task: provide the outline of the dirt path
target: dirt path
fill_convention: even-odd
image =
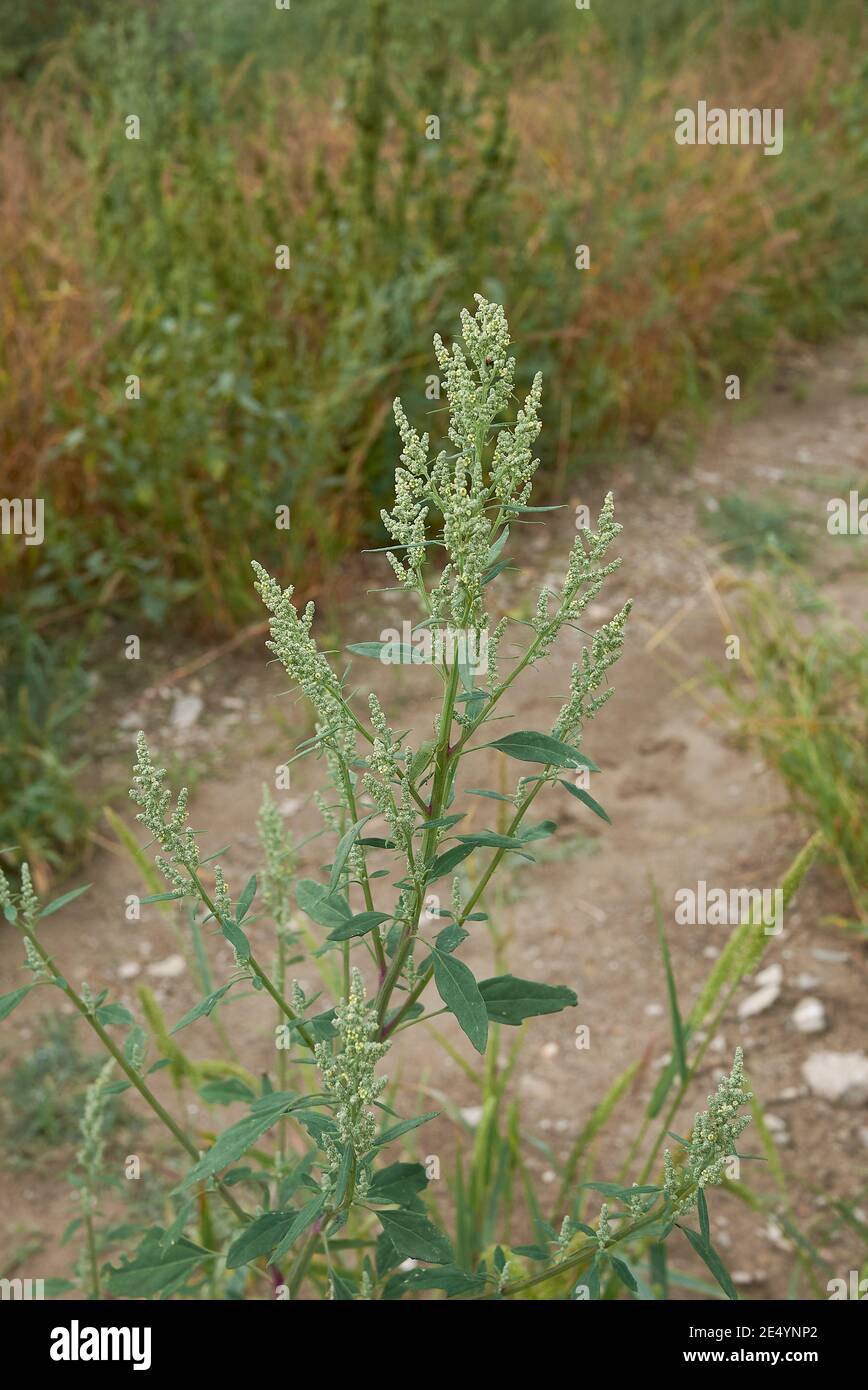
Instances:
[[[543,864],[513,872],[497,921],[509,935],[509,966],[518,975],[571,985],[579,995],[579,1009],[532,1022],[516,1080],[525,1133],[543,1137],[562,1158],[601,1096],[630,1062],[644,1056],[646,1065],[635,1096],[623,1103],[601,1144],[595,1178],[613,1177],[668,1047],[664,980],[656,942],[647,875],[653,871],[666,913],[683,1011],[688,1009],[728,933],[724,926],[674,926],[674,892],[704,879],[709,886],[774,885],[807,836],[787,809],[782,788],[752,753],[735,748],[684,678],[724,658],[724,628],[707,586],[716,561],[696,517],[709,500],[737,490],[757,497],[775,487],[816,515],[816,535],[825,537],[825,504],[841,477],[857,477],[868,433],[865,344],[852,343],[790,360],[781,393],[771,393],[751,415],[743,401],[720,416],[690,470],[649,475],[624,468],[611,480],[622,524],[624,565],[593,622],[604,620],[630,594],[637,600],[625,654],[614,673],[615,697],[587,732],[585,746],[604,770],[593,789],[613,818],[606,828],[569,796],[550,792],[540,812],[560,825]],[[864,1181],[866,1109],[840,1109],[807,1095],[800,1071],[808,1052],[821,1046],[845,1052],[863,1047],[865,947],[819,924],[819,917],[843,905],[829,872],[815,870],[764,962],[783,966],[783,991],[772,1008],[745,1022],[729,1017],[710,1047],[708,1067],[686,1111],[686,1126],[738,1042],[744,1046],[751,1082],[784,1137],[783,1164],[829,1195],[850,1196]],[[174,734],[183,761],[210,748],[215,771],[193,790],[193,818],[211,849],[232,842],[224,864],[236,886],[259,864],[253,829],[262,788],[304,729],[305,716],[291,698],[278,698],[286,683],[256,642],[183,685],[191,726]],[[51,940],[68,975],[135,1007],[135,985],[153,985],[170,1019],[177,1018],[198,997],[188,973],[163,977],[152,968],[178,952],[171,928],[153,906],[135,924],[124,921],[125,896],[145,891],[125,855],[101,849],[88,869],[94,890],[51,923]],[[794,1258],[774,1227],[728,1195],[714,1201],[716,1239],[748,1297],[783,1297]],[[9,1260],[31,1230],[57,1234],[69,1218],[69,1188],[60,1178],[70,1154],[57,1151],[23,1177],[7,1172],[0,1212],[0,1265]],[[557,573],[574,531],[569,509],[546,527],[524,531],[520,550],[525,572],[513,585],[516,611],[535,596],[534,580]],[[402,1074],[427,1072],[431,1092],[472,1107],[474,1088],[421,1028],[401,1038]],[[564,643],[541,674],[524,679],[512,708],[520,727],[548,728],[568,680],[572,652]],[[245,1000],[223,1016],[248,1066],[272,1063],[272,1020]],[[372,601],[329,609],[324,624],[328,642],[368,639],[393,622]],[[166,690],[166,697],[113,708],[125,744],[140,720],[164,760],[170,751],[164,725],[179,693]],[[310,797],[318,769],[303,761],[282,801],[299,840],[319,825]],[[422,732],[430,718],[423,671],[407,670],[389,713]],[[2,1035],[8,1057],[38,1045],[41,997],[21,1007]],[[831,1025],[822,1038],[798,1035],[788,1020],[806,992],[823,1000]],[[833,1275],[845,1275],[861,1257],[850,1235],[817,1238]],[[1,991],[17,985],[18,946],[8,930],[0,936]],[[479,928],[462,952],[477,975],[490,974],[491,949]],[[426,1130],[426,1148],[450,1162],[455,1133],[445,1119]],[[836,580],[838,597],[865,603],[861,577],[851,573]],[[49,1243],[40,1259],[45,1275],[65,1272],[67,1255]],[[315,842],[302,851],[302,869],[310,875],[328,854]],[[597,509],[603,489],[590,486],[570,500]],[[795,1212],[802,1221],[817,1216],[816,1203],[796,1194]],[[528,1149],[544,1187],[554,1181],[544,1156]],[[497,785],[480,757],[473,785]],[[137,1147],[163,1154],[162,1141],[148,1132]],[[490,824],[490,803],[478,801],[474,825]],[[590,1047],[576,1049],[576,1024],[590,1029]],[[750,1178],[766,1191],[772,1179],[755,1164]],[[186,1035],[193,1052],[211,1040],[194,1029]],[[229,967],[225,952],[213,950],[216,973]],[[415,616],[392,605],[393,619]],[[387,580],[371,570],[371,588]],[[700,1272],[686,1254],[682,1268]]]

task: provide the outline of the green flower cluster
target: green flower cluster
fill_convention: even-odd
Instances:
[[[315,1057],[322,1076],[324,1090],[334,1103],[338,1140],[342,1148],[350,1144],[357,1159],[363,1158],[373,1144],[376,1130],[374,1113],[369,1109],[387,1084],[388,1078],[375,1076],[375,1067],[389,1049],[389,1044],[376,1041],[377,1025],[375,1016],[367,1010],[365,988],[361,973],[353,968],[348,998],[338,1003],[335,1012],[335,1025],[340,1041],[340,1050],[333,1055],[330,1044],[318,1043],[315,1048]],[[324,1141],[330,1173],[334,1175],[340,1163],[341,1153],[336,1141],[327,1137]]]
[[[395,505],[391,513],[383,509],[381,516],[389,535],[405,553],[401,560],[391,551],[387,556],[401,585],[408,588],[422,588],[421,571],[425,560],[426,526],[432,502],[443,518],[442,538],[448,561],[430,597],[431,616],[479,631],[487,622],[482,600],[483,577],[489,566],[492,534],[509,514],[509,507],[526,503],[538,462],[531,451],[540,430],[541,378],[538,374],[512,428],[501,425],[491,458],[486,460],[491,430],[510,402],[514,391],[515,361],[509,354],[509,329],[503,309],[476,294],[477,312],[461,311],[463,346],[456,342],[449,351],[437,334],[434,347],[450,409],[449,437],[458,452],[450,456],[444,450],[429,464],[427,435],[420,436],[408,422],[399,399],[393,409],[403,448],[395,482]]]
[[[186,786],[180,789],[172,816],[167,822],[166,815],[172,799],[170,790],[162,785],[166,776],[165,769],[156,767],[153,763],[144,733],[139,731],[136,742],[136,760],[133,776],[134,784],[129,793],[132,800],[142,808],[136,817],[149,831],[163,853],[154,857],[155,861],[163,874],[176,891],[176,897],[182,897],[190,891],[190,880],[180,871],[184,868],[193,874],[200,864],[199,850],[193,829],[186,825],[188,793]]]
[[[283,819],[267,786],[263,785],[263,797],[257,823],[257,829],[265,858],[265,870],[261,887],[262,903],[280,932],[286,931],[292,914],[293,902],[293,888],[296,862],[292,838],[284,826]]]
[[[723,1177],[726,1159],[736,1154],[738,1138],[750,1122],[750,1116],[738,1114],[740,1107],[752,1100],[752,1092],[745,1089],[742,1048],[735,1050],[733,1066],[729,1075],[721,1079],[715,1094],[708,1097],[708,1110],[696,1115],[686,1159],[681,1171],[677,1175],[670,1151],[666,1149],[664,1191],[679,1212],[689,1209],[695,1203],[697,1190],[720,1183]]]

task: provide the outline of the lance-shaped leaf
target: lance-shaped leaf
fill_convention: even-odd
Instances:
[[[739,1301],[739,1295],[726,1268],[717,1252],[710,1243],[704,1242],[699,1234],[687,1227],[679,1226],[694,1250],[704,1262],[730,1301]]]
[[[288,1210],[267,1212],[250,1223],[231,1245],[227,1255],[227,1268],[237,1268],[256,1258],[270,1254],[285,1236],[299,1213],[293,1209]]]
[[[373,817],[374,812],[363,817],[348,829],[341,838],[338,844],[331,870],[329,891],[333,892],[337,889],[341,875],[345,866],[352,848],[359,836],[362,829]]]
[[[181,1020],[170,1030],[170,1034],[175,1034],[201,1017],[210,1015],[216,1005],[226,994],[231,989],[234,982],[230,982],[207,996],[183,1016]]]
[[[474,976],[468,967],[453,956],[434,949],[433,956],[435,985],[441,998],[477,1051],[483,1054],[487,1045],[488,1027],[488,1016],[486,1005]]]
[[[292,1246],[299,1236],[315,1222],[324,1208],[326,1197],[324,1193],[314,1198],[299,1210],[288,1230],[272,1253],[269,1263],[273,1264],[283,1256]]]
[[[131,1260],[124,1260],[119,1267],[109,1267],[106,1283],[109,1292],[120,1298],[147,1298],[159,1294],[166,1297],[181,1287],[202,1263],[215,1258],[214,1254],[182,1238],[167,1246],[163,1245],[164,1230],[159,1226],[148,1231]]]
[[[550,766],[565,767],[584,766],[595,772],[600,770],[596,764],[573,746],[549,735],[540,732],[527,730],[508,734],[482,747],[492,747],[517,760]]]
[[[426,883],[432,883],[447,874],[451,874],[455,867],[473,852],[474,846],[466,844],[457,844],[435,858],[426,873]]]
[[[374,930],[380,924],[389,920],[389,914],[373,911],[365,911],[351,917],[331,932],[328,939],[332,941],[341,941],[363,936]]]
[[[299,908],[317,924],[333,930],[345,924],[352,916],[352,912],[345,898],[340,894],[332,893],[320,883],[310,879],[301,879],[296,888],[296,898]]]
[[[577,1005],[577,994],[567,987],[524,980],[508,974],[490,978],[479,983],[479,991],[491,1022],[517,1026],[526,1018],[560,1011]]]
[[[200,1181],[214,1176],[239,1158],[281,1117],[304,1100],[285,1092],[271,1094],[261,1098],[251,1106],[251,1112],[226,1130],[187,1174],[179,1186],[180,1191]]]
[[[450,1264],[453,1258],[451,1243],[447,1236],[442,1232],[422,1213],[403,1209],[392,1211],[385,1210],[378,1212],[378,1218],[385,1233],[398,1253],[406,1258],[418,1259],[435,1264]]]
[[[560,783],[568,792],[585,805],[595,814],[611,825],[611,819],[603,807],[585,790],[563,779],[558,779]]]
[[[34,986],[31,984],[27,984],[11,992],[4,995],[0,996],[0,1021],[8,1017],[17,1006],[26,996]]]

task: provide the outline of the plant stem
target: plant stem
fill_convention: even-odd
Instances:
[[[177,1141],[196,1162],[200,1159],[200,1151],[194,1142],[178,1124],[153,1093],[144,1080],[132,1066],[84,1001],[60,974],[53,960],[30,928],[21,923],[22,931],[51,973],[53,983],[60,988],[92,1029],[130,1082]],[[249,1218],[225,1186],[217,1179],[217,1189],[224,1201],[239,1221],[246,1222]]]
[[[87,1240],[88,1256],[91,1277],[92,1297],[95,1301],[100,1300],[101,1289],[94,1226],[91,1212],[89,1210],[85,1217],[85,1227]],[[90,1200],[89,1192],[86,1200]]]
[[[313,1039],[297,1013],[293,1010],[273,984],[266,972],[251,953],[246,962],[250,969],[257,977],[285,1016],[298,1025],[298,1032],[308,1050],[314,1051]],[[202,900],[218,924],[222,925],[222,919],[210,897],[201,882],[195,870],[187,866],[187,870]]]

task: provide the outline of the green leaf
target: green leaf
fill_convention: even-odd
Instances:
[[[721,1259],[710,1243],[704,1242],[699,1234],[687,1227],[679,1226],[695,1251],[704,1262],[730,1301],[738,1301],[739,1296]]]
[[[333,892],[337,889],[343,870],[353,846],[364,826],[373,818],[375,813],[370,813],[359,820],[346,831],[339,841],[332,866],[328,891]]]
[[[579,1190],[591,1190],[597,1192],[606,1197],[614,1197],[626,1203],[636,1196],[643,1196],[659,1192],[659,1187],[652,1185],[646,1185],[627,1188],[619,1184],[603,1182],[587,1182],[579,1185]]]
[[[509,734],[481,747],[492,747],[517,760],[551,766],[568,767],[585,766],[594,772],[601,769],[573,746],[546,734],[534,731],[521,731]]]
[[[221,987],[202,1000],[192,1009],[185,1014],[182,1018],[170,1031],[170,1035],[177,1033],[199,1018],[205,1016],[209,1016],[218,1002],[232,987],[232,983]]]
[[[343,1149],[341,1160],[335,1180],[335,1193],[334,1198],[335,1204],[339,1209],[344,1204],[350,1189],[351,1178],[354,1170],[355,1158],[354,1149],[352,1143],[347,1143]]]
[[[488,1017],[486,1006],[475,978],[468,967],[454,957],[435,949],[433,953],[434,977],[437,990],[444,1003],[453,1014],[476,1050],[481,1054],[485,1051],[488,1033]]]
[[[68,1279],[61,1277],[55,1277],[51,1278],[46,1278],[43,1282],[43,1296],[50,1299],[57,1296],[62,1293],[67,1292],[77,1287],[76,1283]]]
[[[510,532],[508,526],[506,526],[490,547],[486,559],[489,565],[493,564],[500,556],[508,540]]]
[[[247,936],[236,923],[230,919],[222,920],[218,918],[218,924],[223,936],[232,946],[241,962],[246,962],[251,957],[251,947]]]
[[[27,984],[7,994],[0,996],[0,1021],[9,1016],[17,1006],[26,996],[34,986],[33,984]]]
[[[395,1211],[381,1211],[376,1214],[384,1232],[398,1253],[406,1258],[418,1259],[435,1264],[448,1264],[454,1259],[450,1240],[422,1213],[402,1209]]]
[[[285,1236],[298,1214],[294,1209],[285,1211],[267,1212],[251,1222],[233,1242],[227,1254],[227,1268],[237,1268],[254,1259],[270,1254]]]
[[[375,1172],[371,1180],[366,1200],[375,1203],[388,1203],[400,1206],[411,1206],[418,1201],[418,1193],[425,1189],[428,1181],[424,1167],[420,1163],[397,1162]]]
[[[678,1003],[676,986],[657,887],[652,879],[652,893],[657,931],[666,977],[674,1055],[682,1081],[688,1081],[688,1065],[686,1055],[684,1029]]]
[[[139,899],[139,906],[148,905],[170,901],[179,901],[186,895],[174,890],[173,892],[163,892],[146,896]]]
[[[133,1016],[126,1008],[119,1004],[108,1004],[96,1009],[95,1014],[96,1019],[104,1026],[129,1026],[135,1023]]]
[[[115,1296],[125,1298],[149,1297],[160,1294],[166,1297],[184,1284],[197,1267],[205,1261],[215,1258],[211,1253],[183,1238],[166,1248],[162,1246],[163,1228],[156,1227],[147,1232],[132,1260],[124,1260],[118,1268],[109,1266],[106,1281],[107,1289]]]
[[[514,797],[493,790],[473,788],[473,789],[468,788],[467,793],[509,803],[514,804]]]
[[[90,888],[93,884],[87,884],[71,890],[52,901],[39,912],[39,921],[57,911],[80,896]]]
[[[183,1234],[184,1228],[194,1210],[195,1204],[195,1198],[190,1198],[181,1204],[180,1208],[173,1222],[165,1231],[161,1239],[161,1245],[163,1249],[167,1249],[177,1242]]]
[[[558,779],[561,785],[576,798],[607,823],[611,824],[611,819],[603,807],[585,790],[563,779]]]
[[[208,1104],[228,1104],[240,1102],[249,1103],[255,1099],[255,1094],[251,1089],[240,1077],[229,1077],[224,1079],[208,1081],[199,1087],[198,1093]]]
[[[438,933],[435,940],[437,950],[450,955],[470,934],[454,921]]]
[[[635,1279],[626,1263],[613,1255],[609,1255],[609,1259],[615,1273],[621,1282],[633,1293],[638,1293],[638,1286]]]
[[[473,845],[458,844],[436,857],[426,871],[426,883],[432,883],[444,875],[449,874],[466,858],[473,852]]]
[[[372,1147],[376,1149],[382,1148],[396,1139],[438,1116],[440,1112],[428,1112],[420,1116],[402,1122],[384,1131],[377,1139]]]
[[[589,1297],[589,1301],[599,1301],[601,1294],[601,1270],[602,1260],[599,1253],[594,1259],[583,1281],[580,1276],[579,1283],[584,1282],[588,1289]]]
[[[707,1247],[711,1245],[710,1234],[710,1223],[707,1203],[704,1191],[700,1187],[697,1192],[697,1208],[700,1224],[700,1231],[703,1244]]]
[[[326,1196],[323,1192],[303,1206],[296,1215],[284,1237],[273,1251],[269,1260],[269,1264],[273,1264],[289,1250],[297,1238],[313,1224],[325,1206]]]
[[[347,902],[340,894],[332,893],[317,881],[309,879],[301,879],[296,888],[296,898],[299,908],[315,922],[331,930],[341,926],[353,915]]]
[[[484,1275],[471,1273],[454,1266],[447,1265],[434,1269],[418,1269],[406,1272],[405,1287],[415,1289],[436,1289],[445,1291],[449,1296],[473,1292],[484,1288],[487,1281]]]
[[[237,1160],[284,1114],[302,1101],[290,1093],[273,1093],[260,1099],[251,1106],[251,1113],[240,1120],[223,1132],[212,1146],[185,1176],[177,1190],[182,1190],[198,1182],[211,1177]]]
[[[416,832],[423,832],[432,829],[448,828],[465,818],[466,813],[459,813],[451,815],[444,816],[431,820],[427,820],[417,825]]]
[[[559,986],[525,980],[506,974],[479,982],[479,991],[491,1022],[517,1026],[526,1018],[558,1012],[577,1005],[577,994],[566,986]]]
[[[522,851],[525,842],[523,837],[506,835],[490,830],[482,830],[471,834],[466,834],[455,836],[462,843],[477,847],[501,848]]]
[[[366,911],[353,916],[330,933],[328,939],[332,941],[341,941],[363,936],[375,929],[381,923],[389,920],[389,914],[373,911]]]
[[[408,771],[409,780],[414,783],[426,769],[432,760],[437,746],[437,740],[427,740],[422,743],[412,759]]]
[[[560,509],[567,504],[558,504],[542,506],[528,506],[519,504],[511,501],[503,504],[503,508],[504,512],[508,511],[512,513],[519,514],[542,513]]]
[[[523,828],[519,831],[522,840],[526,843],[530,843],[537,840],[548,837],[556,832],[558,827],[556,822],[549,820],[544,820]]]
[[[331,1268],[329,1275],[333,1301],[353,1301],[357,1298],[359,1291],[358,1285],[349,1277],[345,1274],[341,1274],[336,1268]]]
[[[248,881],[238,900],[236,911],[236,923],[240,924],[249,909],[257,890],[257,879],[254,873]]]
[[[506,558],[498,561],[487,568],[482,575],[480,582],[483,587],[492,581],[504,570],[512,566],[512,562],[510,559]]]
[[[348,644],[345,650],[367,658],[380,660],[385,664],[425,664],[427,660],[423,644],[407,644],[391,641],[371,641]],[[383,660],[384,650],[389,652],[388,660]]]

